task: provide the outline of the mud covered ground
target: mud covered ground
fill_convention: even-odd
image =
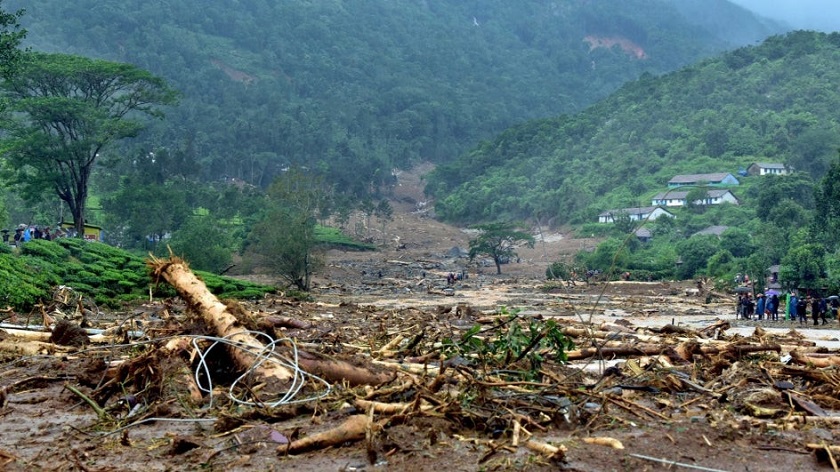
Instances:
[[[117,334],[80,347],[62,346],[0,330],[0,470],[122,471],[261,470],[567,470],[592,471],[697,470],[755,471],[772,470],[833,470],[809,445],[830,446],[840,440],[840,378],[834,366],[818,367],[807,359],[822,359],[838,348],[838,325],[807,327],[792,322],[764,323],[734,320],[735,295],[693,296],[694,282],[625,282],[547,285],[543,275],[548,264],[595,242],[545,233],[533,249],[521,248],[519,263],[506,264],[499,276],[493,267],[473,265],[450,249],[467,247],[469,233],[434,222],[425,210],[415,175],[404,175],[394,201],[395,217],[375,239],[383,249],[374,253],[330,252],[308,303],[277,296],[241,305],[240,320],[253,329],[294,340],[299,350],[322,354],[389,377],[383,384],[352,386],[337,380],[326,386],[311,378],[285,402],[271,406],[260,384],[236,384],[237,373],[218,349],[211,356],[207,327],[177,299],[135,307],[124,312],[87,314],[93,328],[122,327]],[[476,325],[484,346],[499,339],[513,339],[511,328],[546,330],[550,322],[575,341],[568,351],[661,345],[655,354],[601,355],[560,364],[548,349],[538,370],[522,358],[490,363],[491,353],[443,348],[449,339],[457,342]],[[287,454],[287,444],[336,427],[357,414],[372,419],[363,436],[298,454]],[[372,410],[363,400],[403,406],[391,412]],[[449,287],[444,276],[464,269],[470,277]],[[44,323],[40,313],[20,314],[15,323]],[[528,444],[560,448],[553,456]],[[212,386],[212,394],[196,391],[196,384]],[[277,322],[280,318],[300,321],[296,326]]]
[[[178,376],[187,373],[185,357],[149,355],[103,403],[112,416],[103,421],[67,384],[92,396],[105,375],[104,364],[140,358],[155,349],[94,344],[83,350],[60,347],[48,355],[19,355],[7,350],[1,355],[0,380],[5,395],[0,413],[0,461],[6,470],[427,470],[443,467],[453,470],[680,470],[657,459],[723,471],[812,470],[821,467],[806,444],[834,443],[839,430],[833,423],[797,425],[790,418],[805,413],[783,401],[783,394],[772,386],[779,380],[791,380],[799,391],[833,394],[832,386],[787,373],[776,352],[733,358],[696,358],[696,364],[679,367],[712,393],[703,393],[678,385],[664,369],[633,375],[624,361],[573,361],[582,374],[550,362],[544,367],[554,375],[520,389],[512,379],[508,388],[470,388],[465,380],[448,379],[452,391],[474,395],[512,395],[508,400],[440,396],[443,390],[425,393],[441,400],[440,410],[393,419],[372,438],[291,456],[276,451],[286,439],[335,427],[352,414],[365,413],[353,404],[358,397],[394,402],[415,399],[421,386],[405,388],[394,395],[374,395],[406,382],[431,383],[435,372],[400,376],[387,385],[350,388],[336,383],[324,398],[279,408],[239,407],[227,398],[221,384],[212,400],[193,401]],[[310,323],[307,329],[281,329],[277,333],[294,337],[301,347],[361,363],[386,362],[396,369],[431,349],[434,340],[459,337],[469,326],[497,313],[498,304],[520,308],[523,318],[554,319],[578,325],[578,319],[592,317],[595,325],[625,320],[636,326],[660,326],[675,322],[678,326],[702,327],[726,316],[730,303],[708,304],[685,297],[682,284],[607,284],[569,288],[553,294],[538,290],[538,281],[486,278],[480,287],[457,286],[455,295],[415,294],[396,295],[379,279],[360,296],[335,294],[335,286],[309,304],[273,298],[246,307],[259,318],[284,314]],[[555,462],[524,447],[511,447],[512,429],[507,411],[515,412],[538,441],[567,447],[563,461]],[[175,303],[164,312],[154,305],[138,316],[159,327],[149,332],[151,338],[162,338],[168,331],[191,332],[189,316]],[[389,358],[377,352],[398,334],[412,335],[424,329],[430,338],[418,348]],[[611,378],[597,390],[591,390],[609,366],[621,368],[621,378]],[[623,450],[584,442],[594,436],[620,440]],[[132,418],[121,401],[132,394],[144,410]],[[815,339],[831,342],[832,330],[802,330]],[[752,401],[775,411],[764,415],[749,414]],[[649,391],[615,387],[623,384],[655,388]],[[324,393],[310,383],[301,394]],[[463,372],[477,372],[477,365],[468,365]],[[542,405],[536,412],[522,402]],[[651,364],[651,357],[629,361]],[[821,401],[828,414],[835,405]],[[794,324],[776,328],[788,333]],[[752,325],[732,328],[754,331]],[[719,370],[707,376],[703,369]]]

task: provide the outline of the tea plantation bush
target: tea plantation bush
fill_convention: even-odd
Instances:
[[[175,295],[174,290],[165,283],[154,285],[143,258],[120,249],[97,242],[90,242],[74,238],[63,238],[55,241],[35,240],[26,243],[16,251],[7,247],[0,248],[0,307],[10,306],[19,310],[28,310],[41,301],[49,300],[54,289],[60,285],[65,285],[107,307],[117,307],[124,303],[148,298],[150,285],[155,297],[166,297]],[[205,280],[209,290],[221,298],[254,299],[274,291],[274,287],[264,286],[204,272],[196,271],[196,275]]]

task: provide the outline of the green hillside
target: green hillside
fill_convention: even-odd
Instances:
[[[840,141],[840,92],[840,34],[798,32],[772,38],[760,45],[746,47],[660,77],[645,75],[580,114],[534,121],[512,128],[439,168],[429,177],[428,191],[437,197],[437,216],[460,223],[505,219],[537,220],[558,224],[595,222],[600,211],[650,204],[652,195],[664,190],[669,179],[678,174],[725,172],[736,174],[754,162],[777,162],[787,164],[811,178],[820,179],[836,156]],[[735,191],[751,205],[749,187]]]
[[[302,0],[233,2],[217,0],[162,2],[131,0],[26,1],[14,0],[3,3],[6,9],[27,8],[22,24],[28,29],[27,45],[37,50],[58,51],[131,63],[165,78],[182,93],[182,102],[133,145],[146,150],[173,150],[189,156],[203,180],[233,177],[264,188],[287,166],[307,166],[324,174],[341,191],[359,196],[390,181],[390,169],[423,160],[446,163],[481,141],[525,120],[577,112],[645,73],[660,74],[739,45],[752,43],[781,30],[777,25],[767,24],[723,0],[656,0],[544,2],[540,0],[433,1],[339,0],[311,2]]]

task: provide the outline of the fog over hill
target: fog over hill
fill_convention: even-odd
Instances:
[[[799,29],[809,29],[826,32],[840,31],[840,3],[836,0],[732,0],[732,2],[740,5],[762,16],[784,22],[794,28]]]

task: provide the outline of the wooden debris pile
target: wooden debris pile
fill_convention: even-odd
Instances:
[[[69,392],[97,412],[98,422],[87,429],[124,433],[150,419],[189,418],[214,422],[215,438],[225,441],[246,430],[262,431],[254,441],[272,445],[280,457],[359,441],[364,447],[372,464],[399,448],[389,434],[401,425],[433,424],[428,441],[438,441],[440,435],[483,449],[482,464],[527,450],[548,463],[566,460],[567,444],[579,441],[623,451],[627,446],[609,434],[619,425],[691,422],[698,418],[722,428],[785,431],[815,424],[840,426],[840,353],[818,348],[794,332],[776,336],[757,328],[749,338],[728,334],[729,322],[718,320],[699,330],[671,325],[645,329],[628,323],[599,325],[522,315],[514,310],[483,314],[463,304],[427,312],[414,309],[382,311],[370,307],[309,305],[279,298],[261,305],[269,311],[247,310],[248,305],[226,304],[213,297],[179,259],[151,261],[155,275],[175,287],[191,314],[176,316],[166,304],[155,317],[162,322],[126,343],[61,349],[63,357],[73,352],[79,368],[63,379]],[[183,450],[204,449],[206,462],[218,461],[237,450],[228,443],[179,438]],[[831,458],[834,445],[799,444],[790,446]],[[13,395],[23,383],[0,385],[0,402]],[[353,313],[353,323],[336,313]],[[293,419],[295,426],[285,430],[282,425]],[[13,330],[4,343],[17,335]]]

